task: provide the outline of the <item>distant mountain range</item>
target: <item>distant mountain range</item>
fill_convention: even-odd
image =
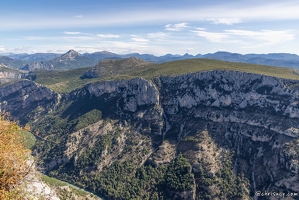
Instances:
[[[50,60],[57,57],[61,56],[61,54],[53,53],[36,53],[34,54],[8,54],[7,57],[9,57],[13,59],[25,61],[23,62],[36,62],[41,61]]]
[[[47,62],[51,63],[54,67],[54,69],[59,69],[66,70],[79,68],[86,67],[90,67],[94,66],[97,62],[95,59],[86,57],[81,55],[81,54],[73,50],[71,50],[66,53],[58,57],[52,59]]]
[[[274,66],[299,69],[299,56],[295,54],[283,53],[257,54],[242,54],[226,52],[220,52],[205,54],[198,54],[194,56],[189,54],[179,55],[167,54],[163,56],[157,56],[150,54],[142,54],[136,53],[121,55],[106,51],[102,51],[98,52],[81,54],[73,50],[71,50],[63,54],[47,53],[25,54],[6,54],[0,57],[0,63],[11,68],[26,70],[47,69],[66,70],[93,66],[105,59],[116,60],[127,58],[134,57],[153,63],[161,63],[178,60],[198,58],[203,58],[234,62],[238,62]]]

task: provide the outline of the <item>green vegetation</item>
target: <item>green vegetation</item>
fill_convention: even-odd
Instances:
[[[101,173],[97,173],[89,174],[86,172],[81,171],[79,177],[73,172],[67,175],[64,173],[51,173],[52,175],[56,174],[60,178],[62,177],[88,189],[89,190],[104,197],[108,200],[140,199],[145,199],[150,200],[154,199],[158,200],[162,199],[172,199],[177,192],[194,191],[197,184],[196,193],[197,199],[213,199],[213,197],[221,197],[221,199],[246,199],[249,195],[249,183],[247,179],[242,176],[236,176],[232,168],[231,158],[229,154],[223,154],[223,162],[220,169],[215,176],[211,176],[205,162],[200,162],[200,171],[196,173],[191,172],[192,168],[188,159],[184,158],[183,154],[180,154],[169,163],[160,165],[156,167],[149,165],[145,165],[138,167],[132,163],[127,161],[123,162],[116,161],[109,166],[104,167]],[[210,187],[215,188],[214,195],[210,195],[209,190],[202,189]]]
[[[233,164],[234,156],[233,151],[228,151],[220,148],[219,143],[217,144],[209,133],[209,132],[205,130],[194,134],[189,135],[181,140],[180,143],[181,148],[179,147],[184,155],[189,158],[194,167],[194,177],[196,184],[197,195],[198,199],[215,199],[216,197],[220,199],[248,199],[250,192],[249,193],[250,185],[249,180],[241,173],[236,172],[233,168]],[[193,155],[201,156],[195,159]],[[187,145],[189,148],[185,148]]]
[[[203,141],[204,139],[204,135],[199,133],[194,134],[196,135],[189,135],[183,138],[182,141],[187,142],[194,142],[199,143]]]
[[[96,109],[94,109],[84,114],[73,120],[71,120],[75,122],[72,122],[76,124],[74,128],[75,131],[79,130],[83,128],[100,120],[102,117],[101,111]]]
[[[59,180],[55,178],[50,177],[43,174],[41,176],[41,180],[47,184],[47,185],[55,187],[68,186],[71,184],[68,184],[65,182]]]
[[[37,140],[36,145],[33,147],[44,155],[39,159],[42,161],[48,161],[53,159],[61,154],[65,150],[61,147],[65,142],[66,138],[69,133],[77,131],[83,128],[100,120],[102,117],[101,111],[96,109],[88,110],[84,113],[76,113],[77,115],[76,117],[72,117],[72,116],[76,110],[68,113],[64,116],[61,108],[55,112],[52,113],[37,123],[32,125],[32,129],[39,133],[39,140]],[[64,107],[68,108],[69,104]]]
[[[69,92],[74,89],[79,88],[88,83],[92,82],[108,80],[129,79],[139,77],[143,77],[149,80],[155,79],[153,77],[168,76],[175,76],[183,74],[202,71],[219,70],[233,70],[266,75],[289,79],[299,79],[299,74],[296,70],[287,68],[275,67],[258,65],[241,63],[220,61],[216,60],[204,59],[191,59],[187,60],[182,60],[169,62],[161,64],[153,64],[138,68],[128,71],[124,70],[116,75],[115,74],[103,76],[99,78],[89,79],[80,79],[79,77],[90,68],[83,68],[67,71],[36,71],[37,77],[36,82],[44,85],[60,93]]]
[[[0,199],[7,200],[14,199],[16,200],[23,199],[26,192],[21,186],[22,182],[24,181],[26,176],[32,171],[33,167],[27,163],[29,162],[30,156],[31,151],[24,146],[26,146],[22,132],[22,128],[18,126],[15,122],[11,122],[5,119],[1,113],[0,118]]]
[[[241,174],[236,174],[232,167],[232,154],[226,152],[222,152],[220,165],[220,169],[213,176],[210,172],[210,166],[202,159],[200,160],[199,165],[199,171],[193,174],[196,180],[198,195],[198,199],[213,199],[213,197],[217,197],[221,199],[247,199],[250,194],[249,190],[250,186],[249,180]],[[207,190],[207,188],[214,188],[214,191]]]
[[[25,141],[25,146],[27,149],[31,149],[34,145],[36,141],[36,139],[34,135],[30,132],[25,130],[21,130],[21,131],[24,135],[25,139],[24,137]]]
[[[99,136],[98,137],[96,142],[95,143],[94,148],[90,148],[86,150],[83,154],[81,154],[77,161],[75,168],[78,170],[83,169],[87,167],[92,166],[96,163],[97,160],[99,160],[102,153],[106,148],[110,148],[112,144],[112,135],[108,134],[107,135]]]
[[[182,74],[184,74],[201,71],[222,70],[233,70],[247,72],[252,73],[261,74],[283,78],[292,79],[299,79],[299,74],[295,70],[287,68],[267,66],[250,64],[243,63],[229,62],[215,60],[205,59],[190,59],[188,60],[182,60],[164,63],[159,65],[155,65],[150,68],[146,70],[138,70],[133,74],[137,76],[142,76],[148,78],[170,75],[171,76],[176,76]]]
[[[78,199],[74,197],[85,197],[90,196],[90,197],[94,196],[90,193],[85,191],[66,182],[58,180],[58,179],[50,177],[45,175],[41,175],[41,180],[49,186],[55,189],[60,199],[63,200],[76,199]],[[89,198],[85,198],[86,200],[91,199]]]
[[[249,182],[244,176],[236,174],[232,167],[232,154],[222,151],[219,162],[219,169],[212,175],[210,171],[209,161],[203,160],[190,160],[183,156],[183,154],[178,154],[171,162],[154,166],[150,163],[140,164],[148,152],[148,146],[137,146],[141,143],[146,144],[150,138],[147,136],[124,130],[115,124],[111,125],[115,128],[103,135],[98,135],[94,138],[94,142],[88,146],[84,144],[78,148],[72,159],[77,159],[67,163],[63,164],[55,169],[52,169],[49,175],[64,180],[101,196],[108,200],[116,199],[173,199],[174,195],[188,191],[196,192],[198,199],[212,199],[215,197],[221,197],[221,199],[244,199],[249,196]],[[54,134],[47,137],[43,144],[38,145],[39,150],[46,158],[51,155],[48,161],[55,159],[59,151],[62,150],[61,144],[65,144],[64,135],[59,131],[56,136],[60,141],[55,139]],[[200,133],[187,137],[180,142],[194,143],[194,145],[204,142],[210,144],[205,135]],[[110,126],[107,118],[99,127]],[[198,166],[198,170],[194,171],[192,166],[195,162]],[[208,188],[216,188],[213,195]],[[117,139],[126,138],[123,144]],[[107,164],[107,157],[111,157],[110,164]],[[89,135],[89,129],[84,134]],[[66,200],[70,196],[63,196]],[[61,123],[62,127],[67,124]],[[99,166],[104,166],[100,170]],[[50,133],[54,130],[49,129]],[[123,148],[122,152],[119,148]],[[144,155],[143,151],[147,151]],[[68,195],[64,191],[63,194]],[[53,149],[56,149],[54,154]]]
[[[81,87],[89,81],[91,80],[86,79],[81,81],[80,76],[90,68],[81,68],[77,69],[64,71],[56,71],[48,70],[46,71],[42,70],[38,70],[33,73],[35,73],[37,78],[36,78],[35,82],[39,83],[48,87],[56,91],[61,93],[66,92],[68,92]]]
[[[182,191],[191,190],[194,185],[194,176],[191,172],[191,166],[189,162],[186,158],[184,158],[182,154],[179,154],[178,157],[173,160],[170,164],[168,168],[168,170],[166,174],[166,183],[167,187],[173,190],[178,191]]]
[[[132,163],[128,162],[121,163],[117,161],[110,166],[104,168],[102,172],[91,177],[87,184],[89,189],[104,196],[107,200],[118,199],[158,199],[166,199],[172,195],[167,193],[174,190],[179,191],[186,191],[191,190],[194,183],[194,179],[193,175],[190,171],[191,167],[188,160],[181,155],[169,164],[161,165],[155,168],[150,165],[141,167],[137,169]]]

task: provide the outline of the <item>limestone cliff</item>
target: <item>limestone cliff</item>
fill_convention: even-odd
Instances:
[[[46,61],[37,61],[39,62],[34,62],[26,64],[26,65],[19,69],[24,70],[31,71],[39,69],[44,69],[49,70],[54,68],[54,67],[50,62]]]
[[[161,104],[165,112],[166,119],[169,125],[169,129],[166,133],[166,137],[176,136],[178,141],[189,135],[207,130],[212,138],[217,144],[220,147],[234,152],[234,170],[246,175],[251,182],[251,189],[254,191],[262,190],[277,191],[289,190],[298,193],[298,188],[294,186],[298,184],[298,153],[296,145],[298,138],[298,81],[286,80],[268,76],[231,71],[212,71],[206,72],[190,74],[174,77],[162,77],[160,81],[161,93]],[[191,156],[190,148],[181,149],[187,156]],[[192,166],[196,166],[199,162],[195,161]],[[294,181],[289,185],[290,178]]]
[[[29,81],[18,82],[0,89],[0,97],[1,109],[9,112],[21,121],[33,121],[33,127],[40,127],[42,136],[55,139],[36,151],[47,157],[48,171],[69,180],[75,173],[77,182],[96,192],[109,196],[108,189],[99,189],[85,180],[88,178],[94,180],[94,184],[98,184],[104,188],[97,176],[110,170],[104,167],[117,165],[118,161],[124,163],[129,162],[136,167],[128,176],[133,178],[137,169],[144,165],[151,165],[162,171],[165,163],[169,170],[180,153],[189,160],[190,166],[185,166],[185,172],[191,182],[183,186],[173,187],[170,177],[165,177],[163,196],[172,199],[206,199],[245,199],[251,197],[255,199],[263,199],[255,195],[257,191],[268,191],[295,194],[299,194],[299,150],[298,146],[299,126],[299,81],[235,71],[216,70],[187,74],[174,77],[166,76],[155,78],[153,82],[140,78],[129,80],[106,81],[91,84],[62,96],[46,88]],[[89,116],[99,115],[95,110],[101,112],[102,120],[93,123]],[[148,189],[151,195],[160,195],[159,189],[157,193]],[[46,153],[41,150],[46,146],[51,146]],[[87,125],[79,129],[83,122]],[[289,199],[298,199],[298,196],[294,196]],[[55,120],[62,124],[59,127]],[[270,196],[262,198],[270,199]]]
[[[11,82],[13,80],[23,79],[34,80],[36,79],[36,75],[33,72],[25,73],[21,71],[12,69],[7,67],[0,64],[0,84],[2,83]]]
[[[45,87],[38,85],[32,81],[26,80],[20,81],[6,86],[1,88],[0,89],[0,110],[10,113],[14,119],[19,119],[22,123],[26,123],[30,121],[33,121],[39,117],[48,113],[58,104],[60,100],[61,96],[53,91]]]

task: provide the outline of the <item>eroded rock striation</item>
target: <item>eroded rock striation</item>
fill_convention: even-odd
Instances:
[[[195,132],[199,132],[203,130],[207,130],[213,139],[220,147],[229,149],[235,152],[234,157],[234,169],[247,175],[251,183],[252,190],[262,190],[281,191],[282,187],[276,187],[284,185],[285,189],[298,192],[293,185],[298,184],[298,179],[291,184],[286,183],[290,177],[298,177],[298,148],[294,146],[297,144],[299,129],[298,122],[298,81],[286,80],[262,75],[252,74],[234,71],[212,71],[199,73],[189,74],[176,77],[162,77],[160,82],[161,88],[161,106],[164,108],[166,119],[170,127],[166,135],[176,135],[179,140]],[[187,154],[189,149],[184,150]]]
[[[123,162],[127,160],[139,167],[146,163],[157,167],[171,162],[180,153],[190,161],[188,172],[193,173],[192,186],[176,191],[171,187],[167,187],[165,195],[169,198],[192,199],[198,197],[205,198],[208,194],[213,200],[225,192],[224,183],[221,179],[228,170],[228,163],[233,173],[249,181],[243,182],[236,178],[236,183],[247,196],[237,196],[233,193],[228,196],[224,195],[223,199],[245,199],[250,196],[256,199],[255,192],[264,190],[278,192],[299,193],[299,150],[298,146],[299,126],[299,92],[298,81],[236,71],[217,70],[186,74],[174,77],[166,76],[155,78],[153,82],[140,78],[129,80],[106,81],[91,84],[65,95],[60,95],[46,88],[29,81],[23,81],[15,83],[0,89],[1,109],[12,113],[14,117],[26,121],[35,120],[38,126],[43,121],[36,116],[47,116],[51,111],[56,112],[61,109],[59,117],[78,124],[74,119],[82,119],[95,109],[101,111],[104,121],[98,122],[79,130],[74,129],[66,135],[61,145],[65,145],[62,150],[51,149],[55,154],[55,159],[65,160],[48,169],[59,168],[55,173],[68,174],[74,173],[87,175],[100,173],[103,169],[117,161]],[[82,157],[90,154],[95,161],[82,162]],[[101,143],[110,134],[113,139],[111,143]],[[231,163],[223,161],[226,157],[231,158]],[[108,145],[100,149],[97,145]],[[131,156],[130,151],[128,145],[135,156]],[[137,164],[131,159],[139,159]],[[202,174],[203,169],[207,175]],[[147,137],[151,138],[150,144]]]
[[[37,61],[39,62],[34,62],[26,64],[26,65],[21,68],[20,69],[20,70],[24,70],[31,71],[39,69],[44,69],[49,70],[54,68],[54,67],[50,62],[46,61]]]
[[[58,105],[61,97],[61,96],[53,91],[45,87],[38,85],[32,81],[26,80],[21,80],[21,81],[8,85],[4,87],[0,88],[0,107],[1,111],[9,112],[15,120],[17,119],[24,123],[35,120],[39,117],[48,113]]]

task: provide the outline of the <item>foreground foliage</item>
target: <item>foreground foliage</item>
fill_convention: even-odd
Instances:
[[[15,122],[6,121],[1,115],[0,120],[0,199],[6,200],[7,199],[21,199],[25,198],[21,196],[23,191],[18,187],[31,170],[32,167],[28,160],[30,155],[30,150],[26,148],[26,140],[24,140],[24,134],[21,132],[22,128],[18,126]]]

